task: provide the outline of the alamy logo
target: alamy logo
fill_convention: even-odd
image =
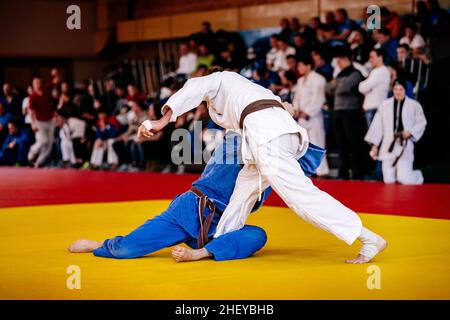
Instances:
[[[368,5],[366,12],[369,16],[367,17],[366,26],[368,30],[380,29],[381,27],[381,16],[380,7],[376,5],[370,5],[369,7]]]
[[[68,16],[66,21],[66,25],[69,30],[80,30],[81,28],[81,10],[79,6],[77,5],[71,5],[67,7],[66,12],[66,13],[70,15]]]
[[[73,290],[75,289],[80,290],[81,288],[81,270],[79,266],[77,265],[71,265],[67,267],[66,273],[69,274],[69,275],[66,281],[66,286],[69,290]]]
[[[381,289],[381,270],[379,266],[375,265],[371,265],[367,267],[367,272],[369,276],[366,283],[368,289],[371,290],[377,289]]]

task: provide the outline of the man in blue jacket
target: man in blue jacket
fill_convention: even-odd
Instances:
[[[222,145],[216,149],[200,178],[193,183],[190,190],[174,198],[167,210],[154,218],[149,220],[126,236],[119,236],[100,242],[89,240],[78,240],[68,248],[72,253],[87,252],[93,252],[94,256],[122,259],[140,257],[167,247],[182,243],[186,243],[192,250],[179,246],[175,247],[172,251],[173,258],[177,261],[192,261],[210,257],[217,261],[247,258],[262,248],[265,244],[267,239],[265,231],[257,226],[245,225],[242,229],[234,231],[213,239],[214,234],[221,215],[228,204],[234,189],[236,180],[243,163],[240,154],[241,135],[230,131],[226,135]],[[308,151],[299,161],[300,165],[306,174],[313,174],[323,158],[325,151],[313,145],[309,145]],[[268,196],[272,189],[268,188],[264,192],[261,198],[254,206],[252,211],[257,210]]]
[[[5,165],[13,165],[17,164],[25,165],[27,162],[27,157],[29,146],[29,141],[28,136],[25,130],[21,130],[17,121],[13,120],[7,124],[8,132],[9,133],[0,149],[0,164]]]

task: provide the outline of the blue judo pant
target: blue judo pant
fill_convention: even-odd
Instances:
[[[192,248],[197,249],[197,239],[199,230],[198,211],[198,197],[191,192],[186,192],[176,197],[171,203],[167,210],[160,215],[147,221],[142,225],[124,237],[120,236],[111,239],[105,240],[103,246],[93,251],[94,256],[122,259],[137,258],[176,244],[185,243]],[[241,229],[222,235],[204,246],[212,255],[216,261],[239,259],[246,258],[258,251],[265,245],[267,238],[265,231],[259,227],[247,225]],[[211,225],[209,237],[213,237],[219,218],[217,214]],[[206,215],[210,213],[207,210]]]

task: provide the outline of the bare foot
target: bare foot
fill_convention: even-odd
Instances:
[[[176,262],[194,261],[199,260],[204,258],[211,257],[211,255],[205,248],[199,249],[188,249],[180,246],[176,246],[172,251],[172,256]]]
[[[360,252],[356,258],[350,260],[346,260],[346,263],[351,264],[364,264],[370,262],[374,257],[385,249],[386,249],[387,245],[387,241],[383,238],[377,235],[378,237],[376,243],[370,244],[363,244],[363,246]],[[371,254],[364,255],[362,252],[371,252]]]
[[[75,253],[84,253],[91,252],[96,249],[102,246],[102,243],[96,241],[84,239],[82,239],[74,242],[68,249],[70,252]]]

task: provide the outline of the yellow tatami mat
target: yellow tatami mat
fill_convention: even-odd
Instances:
[[[139,201],[130,202],[43,206],[0,209],[0,299],[450,299],[450,220],[444,220],[369,214],[361,214],[365,225],[384,236],[389,242],[388,248],[371,265],[347,265],[343,263],[345,259],[353,257],[360,248],[356,243],[350,247],[326,233],[307,224],[287,208],[265,207],[251,217],[249,223],[261,226],[266,230],[269,238],[265,248],[254,256],[244,260],[220,262],[209,260],[186,263],[177,263],[170,257],[170,248],[143,258],[131,260],[118,260],[94,257],[90,254],[70,254],[66,248],[75,240],[81,238],[100,240],[117,235],[124,235],[149,218],[158,214],[166,208],[170,201]],[[68,271],[75,270],[70,267],[80,270],[80,289],[67,288]]]

